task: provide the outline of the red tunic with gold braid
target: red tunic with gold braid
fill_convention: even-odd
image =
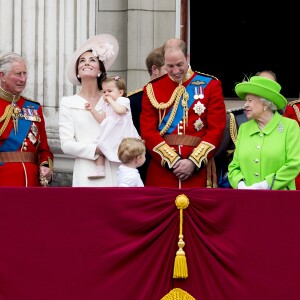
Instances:
[[[181,85],[173,81],[167,74],[148,83],[144,88],[142,103],[142,110],[140,119],[141,135],[151,156],[149,167],[146,179],[145,186],[155,186],[180,188],[199,187],[211,187],[212,183],[208,179],[206,166],[214,154],[221,141],[226,123],[226,110],[222,91],[221,82],[216,78],[206,74],[195,72],[189,70],[187,78]],[[172,168],[177,161],[182,158],[190,159],[196,166],[199,171],[194,172],[193,176],[188,179],[181,182],[172,172]]]
[[[296,120],[300,127],[300,99],[299,99],[289,102],[286,108],[284,115],[286,117]],[[297,190],[300,190],[300,172],[299,174],[295,180]]]
[[[39,166],[44,165],[53,169],[53,154],[50,150],[47,139],[45,124],[42,107],[39,103],[28,99],[20,95],[15,96],[8,93],[0,88],[0,186],[41,186],[39,176]]]

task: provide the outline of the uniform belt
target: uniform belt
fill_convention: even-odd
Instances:
[[[196,147],[200,144],[201,140],[201,138],[199,137],[188,135],[183,135],[169,134],[165,134],[163,137],[165,140],[170,146],[175,145],[183,145]]]
[[[38,162],[38,158],[36,153],[30,152],[0,152],[0,163],[19,162],[29,162],[37,164]]]

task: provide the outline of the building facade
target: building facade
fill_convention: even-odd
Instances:
[[[145,64],[145,59],[148,53],[154,48],[162,45],[165,40],[171,37],[179,37],[182,31],[181,20],[181,7],[187,1],[173,0],[140,0],[132,1],[114,0],[110,1],[98,0],[66,0],[62,1],[44,0],[0,0],[0,52],[13,51],[22,55],[27,61],[28,80],[24,95],[41,103],[44,108],[47,132],[50,146],[55,155],[54,168],[54,181],[52,185],[70,186],[73,166],[73,158],[65,155],[61,152],[58,130],[58,120],[59,104],[61,97],[71,95],[77,92],[75,87],[66,79],[66,67],[68,60],[79,45],[88,38],[96,34],[109,33],[115,36],[119,42],[120,48],[117,59],[108,73],[123,76],[127,81],[128,91],[132,91],[143,86],[149,79]]]

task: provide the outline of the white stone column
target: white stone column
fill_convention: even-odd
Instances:
[[[74,94],[76,88],[67,80],[66,73],[66,66],[71,55],[82,42],[91,36],[96,35],[96,24],[97,0],[66,0],[62,1],[44,0],[0,0],[0,52],[9,51],[13,51],[22,55],[26,59],[28,76],[26,89],[24,91],[24,95],[39,102],[43,105],[46,122],[46,127],[50,146],[55,155],[55,168],[59,170],[64,168],[69,169],[72,161],[64,158],[61,152],[58,131],[58,116],[59,102],[62,96]]]

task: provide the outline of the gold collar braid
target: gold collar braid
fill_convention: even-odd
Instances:
[[[14,95],[6,91],[1,87],[0,88],[0,98],[6,101],[11,102],[17,102],[19,100],[20,96],[20,94]]]
[[[152,85],[150,82],[146,87],[147,94],[151,103],[155,108],[159,110],[159,125],[160,125],[165,115],[166,108],[168,108],[174,103],[171,114],[166,124],[162,130],[160,131],[160,135],[164,135],[171,125],[173,121],[176,114],[181,97],[184,96],[183,100],[184,106],[186,105],[188,98],[188,94],[187,94],[184,86],[180,84],[173,92],[171,97],[169,101],[166,103],[158,103],[158,102],[155,97]],[[163,116],[161,116],[161,110],[164,110]]]

